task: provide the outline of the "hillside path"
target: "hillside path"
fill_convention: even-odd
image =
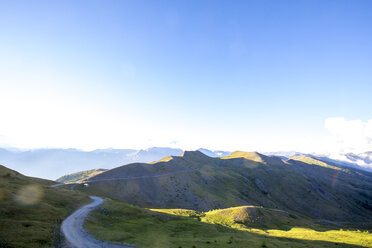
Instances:
[[[88,179],[84,182],[88,183],[95,182],[107,181],[126,180],[132,180],[141,179],[152,178],[165,177],[180,174],[188,173],[192,172],[199,171],[199,169],[190,169],[186,170],[183,170],[166,173],[162,174],[154,175],[136,176],[128,177],[118,177],[108,178],[96,179],[90,180]]]
[[[131,246],[117,244],[114,244],[97,240],[89,234],[83,229],[83,225],[86,218],[89,213],[105,201],[102,198],[94,196],[89,196],[93,201],[92,203],[85,205],[77,210],[63,221],[61,229],[69,245],[74,248],[133,248],[135,247]]]

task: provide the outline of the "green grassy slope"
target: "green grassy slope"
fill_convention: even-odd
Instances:
[[[61,242],[59,232],[59,226],[62,220],[83,204],[90,202],[90,199],[84,194],[80,192],[73,192],[67,189],[53,188],[49,187],[56,182],[35,178],[27,177],[0,165],[0,247],[5,248],[19,248],[50,247]]]
[[[67,175],[61,177],[56,180],[57,182],[66,183],[79,183],[90,178],[91,177],[95,176],[107,170],[105,169],[91,169],[93,170],[82,171]]]
[[[239,152],[223,158],[211,158],[199,152],[186,152],[182,155],[166,161],[150,164],[139,163],[127,165],[110,170],[91,178],[90,186],[87,190],[91,192],[144,207],[155,208],[184,208],[205,211],[213,209],[249,205],[261,206],[272,209],[279,209],[290,213],[304,215],[320,221],[356,222],[360,224],[372,221],[372,174],[351,169],[347,170],[308,159],[307,157],[298,157],[285,161],[277,157],[269,157],[261,154]],[[119,178],[128,178],[123,180]]]
[[[347,169],[331,165],[317,159],[304,155],[296,155],[289,158],[296,161],[298,161],[303,162],[310,165],[314,165],[323,167],[328,168],[335,170],[346,172],[350,172]]]
[[[369,232],[333,230],[312,223],[307,219],[297,216],[293,216],[277,210],[248,206],[205,212],[197,212],[192,210],[172,209],[146,209],[106,199],[102,207],[92,213],[85,225],[86,229],[96,237],[102,240],[134,245],[144,248],[163,248],[167,247],[176,248],[188,247],[203,248],[212,247],[219,248],[232,247],[236,248],[259,247],[372,247],[372,237]]]

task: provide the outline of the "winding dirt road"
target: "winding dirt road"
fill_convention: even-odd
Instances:
[[[132,246],[114,244],[97,240],[95,239],[83,229],[83,226],[85,219],[89,213],[91,211],[104,202],[102,198],[94,196],[89,197],[94,200],[92,203],[85,205],[76,211],[64,220],[61,228],[64,235],[69,245],[74,248],[135,248]]]

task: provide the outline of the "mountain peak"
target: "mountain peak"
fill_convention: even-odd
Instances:
[[[234,151],[236,152],[232,152],[229,156],[223,157],[223,159],[242,158],[256,162],[266,164],[276,165],[280,165],[284,163],[283,162],[281,158],[276,156],[267,156],[263,154],[256,152],[250,152],[238,151]]]
[[[239,151],[235,151],[231,153],[231,154],[223,158],[243,158],[251,160],[258,162],[265,162],[266,158],[268,158],[268,157],[264,155],[257,152],[249,152]]]
[[[185,151],[183,152],[178,156],[181,157],[188,159],[202,159],[209,158],[209,156],[208,156],[203,153],[199,151]]]

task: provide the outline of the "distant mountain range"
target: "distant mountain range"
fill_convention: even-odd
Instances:
[[[372,152],[366,152],[357,154],[351,153],[333,155],[306,154],[298,152],[292,151],[287,152],[274,152],[262,153],[269,156],[278,156],[284,158],[288,158],[292,156],[299,155],[306,155],[324,162],[329,163],[356,168],[359,169],[366,170],[372,172]]]
[[[183,149],[163,147],[153,147],[151,148],[138,150],[132,149],[100,149],[92,151],[84,151],[76,149],[40,149],[21,151],[23,150],[0,148],[0,163],[20,172],[32,176],[50,179],[54,180],[62,176],[77,172],[95,169],[111,169],[126,164],[138,162],[153,162],[168,156],[176,156],[182,153]],[[349,153],[341,155],[336,158],[327,156],[314,155],[310,155],[323,161],[372,171],[372,152],[357,154]],[[210,157],[222,157],[230,155],[230,151],[213,151],[200,147],[199,151]],[[271,155],[287,158],[294,155],[300,155],[302,154],[293,150],[288,152],[279,152],[263,153],[266,155]]]
[[[227,151],[223,151],[219,150],[213,151],[203,148],[200,148],[196,151],[199,151],[210,157],[222,157],[227,156],[232,152]]]
[[[64,175],[85,170],[97,169],[99,168],[110,169],[125,164],[137,162],[147,162],[156,161],[166,156],[173,155],[179,155],[183,151],[180,149],[154,147],[145,150],[123,149],[102,149],[91,151],[84,151],[76,149],[40,149],[23,151],[17,150],[0,149],[0,163],[20,172],[20,173],[32,176],[50,179],[54,180]]]

